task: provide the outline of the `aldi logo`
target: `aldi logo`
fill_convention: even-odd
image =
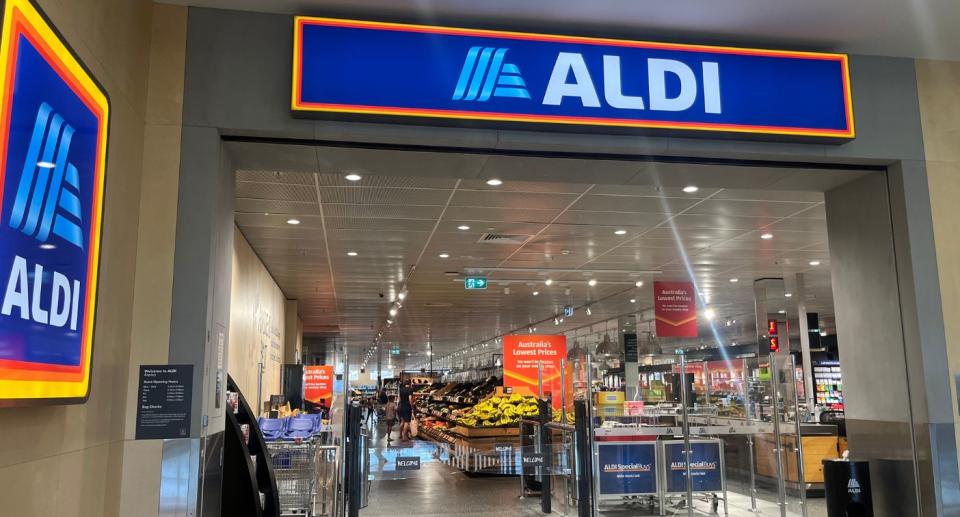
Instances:
[[[4,0],[0,40],[0,168],[0,376],[0,406],[47,402],[78,403],[88,396],[92,363],[93,328],[96,308],[109,109],[108,96],[39,9],[29,0]]]

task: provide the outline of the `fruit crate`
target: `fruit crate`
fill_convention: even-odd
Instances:
[[[519,436],[519,426],[501,427],[470,427],[459,425],[452,429],[452,432],[467,438],[481,438],[500,437]]]

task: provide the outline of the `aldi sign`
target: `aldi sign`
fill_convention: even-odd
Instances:
[[[297,17],[295,22],[292,104],[293,111],[523,123],[742,134],[782,135],[847,140],[855,136],[847,55],[679,44],[321,18]]]
[[[4,0],[0,55],[3,68],[0,91],[0,257],[0,405],[21,405],[39,401],[72,403],[85,400],[89,392],[99,262],[109,110],[109,101],[105,92],[39,10],[28,0]]]

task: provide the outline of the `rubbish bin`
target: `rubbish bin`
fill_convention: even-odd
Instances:
[[[828,517],[873,517],[872,496],[869,473],[869,463],[865,461],[850,461],[839,459],[835,460],[823,460],[825,494]]]

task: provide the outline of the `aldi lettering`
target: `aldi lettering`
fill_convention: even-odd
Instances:
[[[0,83],[0,280],[0,406],[23,405],[43,399],[67,403],[83,401],[89,392],[96,297],[98,281],[109,110],[108,96],[31,0],[4,0],[0,42],[0,64],[5,71]]]
[[[681,131],[702,131],[829,138],[839,142],[855,136],[847,55],[678,44],[320,18],[297,17],[295,22],[292,109],[298,112],[321,112],[489,121],[499,123],[557,124]]]

